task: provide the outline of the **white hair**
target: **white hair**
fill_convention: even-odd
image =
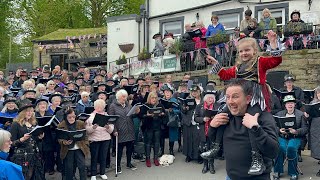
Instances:
[[[116,94],[116,99],[119,100],[119,97],[123,95],[129,96],[128,95],[128,94],[126,90],[122,89],[120,89]]]
[[[81,98],[83,98],[85,96],[89,96],[90,94],[88,92],[84,91],[81,93]]]
[[[216,96],[213,94],[206,94],[203,99],[203,101],[208,101],[206,100],[210,97],[213,97],[215,103],[216,99]]]
[[[96,99],[98,100],[94,101],[94,106],[95,110],[97,106],[98,108],[99,106],[103,108],[105,108],[106,104],[104,100],[100,99]]]
[[[29,80],[25,80],[27,81],[24,81],[22,85],[21,85],[23,89],[26,89],[26,87],[29,83],[30,87],[28,88],[34,88],[35,85],[34,85],[33,81]]]
[[[11,133],[8,131],[1,129],[0,130],[0,148],[2,148],[5,142],[9,140],[10,140],[11,136]],[[0,149],[1,151],[4,149]]]

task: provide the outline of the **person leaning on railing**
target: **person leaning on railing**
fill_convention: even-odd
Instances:
[[[276,19],[271,16],[271,13],[269,9],[265,8],[262,12],[262,18],[260,19],[259,26],[262,30],[261,33],[261,37],[266,38],[267,36],[267,34],[269,30],[273,30],[275,33],[277,29],[277,24]]]

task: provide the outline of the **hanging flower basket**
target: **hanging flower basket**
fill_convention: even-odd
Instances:
[[[126,44],[118,44],[118,45],[120,49],[123,53],[127,53],[131,52],[134,46],[134,44],[133,43],[130,43]]]
[[[210,46],[217,45],[222,43],[226,43],[230,41],[230,35],[228,34],[218,33],[210,37],[208,37],[206,43],[207,41],[207,47],[212,47]]]

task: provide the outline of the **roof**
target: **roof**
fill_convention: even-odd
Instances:
[[[40,41],[61,40],[65,40],[67,36],[71,37],[75,36],[77,37],[85,35],[89,35],[90,34],[92,38],[94,34],[99,35],[103,35],[107,34],[107,28],[105,27],[102,27],[98,28],[91,28],[73,29],[59,29],[56,31],[50,33],[38,38],[34,39],[34,41]]]

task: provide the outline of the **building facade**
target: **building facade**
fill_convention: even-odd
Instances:
[[[292,11],[297,10],[301,11],[301,17],[305,22],[309,22],[315,24],[320,24],[320,8],[319,10],[320,1],[298,0],[211,0],[203,0],[199,1],[193,0],[178,0],[174,1],[170,0],[146,0],[145,6],[142,6],[140,15],[128,15],[108,18],[107,23],[108,27],[108,66],[109,70],[114,70],[116,60],[123,54],[127,57],[134,57],[138,55],[139,51],[145,46],[151,52],[155,44],[152,38],[154,34],[160,32],[163,36],[166,31],[173,33],[176,38],[184,33],[184,24],[202,21],[207,27],[211,22],[210,17],[214,14],[219,15],[219,22],[223,24],[226,30],[232,30],[236,27],[239,27],[241,21],[244,17],[244,12],[249,8],[254,12],[252,16],[260,21],[262,10],[265,8],[271,9],[272,17],[276,18],[278,26],[285,25],[290,19],[290,15]],[[134,47],[130,53],[123,53],[118,46],[121,44],[134,44]],[[131,61],[135,58],[128,60]]]

